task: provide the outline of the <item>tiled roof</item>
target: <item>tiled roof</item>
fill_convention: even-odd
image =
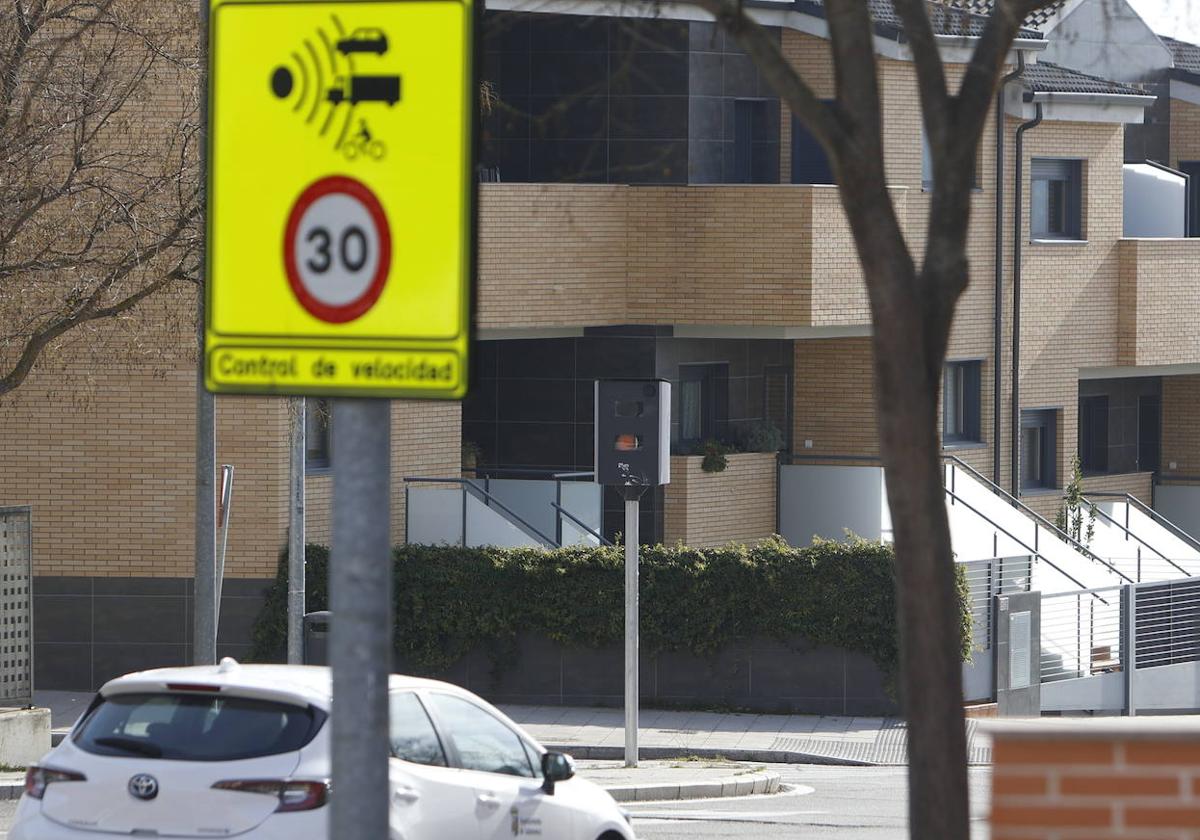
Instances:
[[[1082,93],[1088,94],[1151,95],[1139,88],[1086,74],[1048,62],[1040,61],[1026,67],[1022,80],[1026,89],[1032,92]]]
[[[1046,25],[1051,18],[1065,5],[1066,0],[1058,0],[1030,14],[1023,23],[1026,27],[1039,30]],[[942,0],[945,4],[965,9],[982,16],[990,15],[994,6],[994,0]]]
[[[926,5],[933,30],[937,35],[979,36],[983,32],[991,6],[990,0],[927,0]],[[891,32],[903,32],[903,23],[890,0],[865,0],[875,25]],[[823,0],[795,0],[797,9],[824,18]],[[1034,28],[1025,27],[1018,33],[1018,37],[1040,39],[1042,34]],[[979,12],[976,7],[987,9]]]
[[[1196,75],[1200,75],[1200,46],[1164,36],[1159,37],[1172,53],[1175,69]]]

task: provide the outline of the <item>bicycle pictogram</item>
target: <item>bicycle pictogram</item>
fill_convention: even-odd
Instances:
[[[352,161],[360,157],[369,158],[376,161],[380,161],[386,156],[386,146],[382,141],[374,138],[367,126],[365,120],[360,120],[360,128],[352,137],[347,139],[342,145],[343,153],[348,161]]]

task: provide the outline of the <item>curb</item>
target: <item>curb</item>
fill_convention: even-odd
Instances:
[[[650,783],[642,785],[618,785],[604,788],[615,801],[623,803],[659,801],[672,801],[707,798],[721,798],[778,793],[780,789],[781,774],[773,772],[756,772],[702,782],[668,783]]]
[[[658,760],[694,757],[712,759],[722,758],[734,761],[767,764],[803,764],[864,767],[879,766],[872,762],[802,752],[771,750],[698,748],[675,747],[638,747],[638,757],[647,760]],[[558,745],[544,744],[547,750],[569,753],[573,758],[584,760],[620,760],[624,758],[624,747],[615,746]]]
[[[4,783],[0,783],[0,801],[13,801],[19,799],[24,791],[24,784],[15,782],[8,782]]]

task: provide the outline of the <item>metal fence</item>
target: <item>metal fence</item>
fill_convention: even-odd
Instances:
[[[1200,579],[1190,578],[1158,584],[1144,584],[1136,587],[1134,598],[1136,664],[1139,669],[1190,662],[1200,661]]]
[[[32,703],[33,689],[32,599],[32,520],[30,507],[0,507],[0,706],[24,706]]]
[[[963,562],[970,595],[970,604],[973,621],[972,646],[980,651],[992,648],[994,630],[994,618],[992,610],[994,596],[1029,590],[1031,575],[1031,557],[1012,557]]]
[[[1091,676],[1122,670],[1124,657],[1121,586],[1043,595],[1041,615],[1041,682]]]

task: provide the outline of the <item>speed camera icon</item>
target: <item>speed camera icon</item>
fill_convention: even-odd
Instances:
[[[318,27],[312,37],[305,38],[284,62],[273,68],[269,81],[271,92],[276,99],[291,103],[291,109],[306,125],[315,127],[321,137],[333,137],[335,149],[343,151],[351,158],[364,157],[382,159],[380,142],[366,126],[365,114],[355,113],[361,105],[383,105],[390,108],[402,100],[401,74],[394,72],[378,72],[389,68],[379,66],[389,50],[388,36],[382,27],[360,26],[348,31],[336,15],[331,15],[331,27]],[[359,128],[355,135],[350,133],[352,127]]]

